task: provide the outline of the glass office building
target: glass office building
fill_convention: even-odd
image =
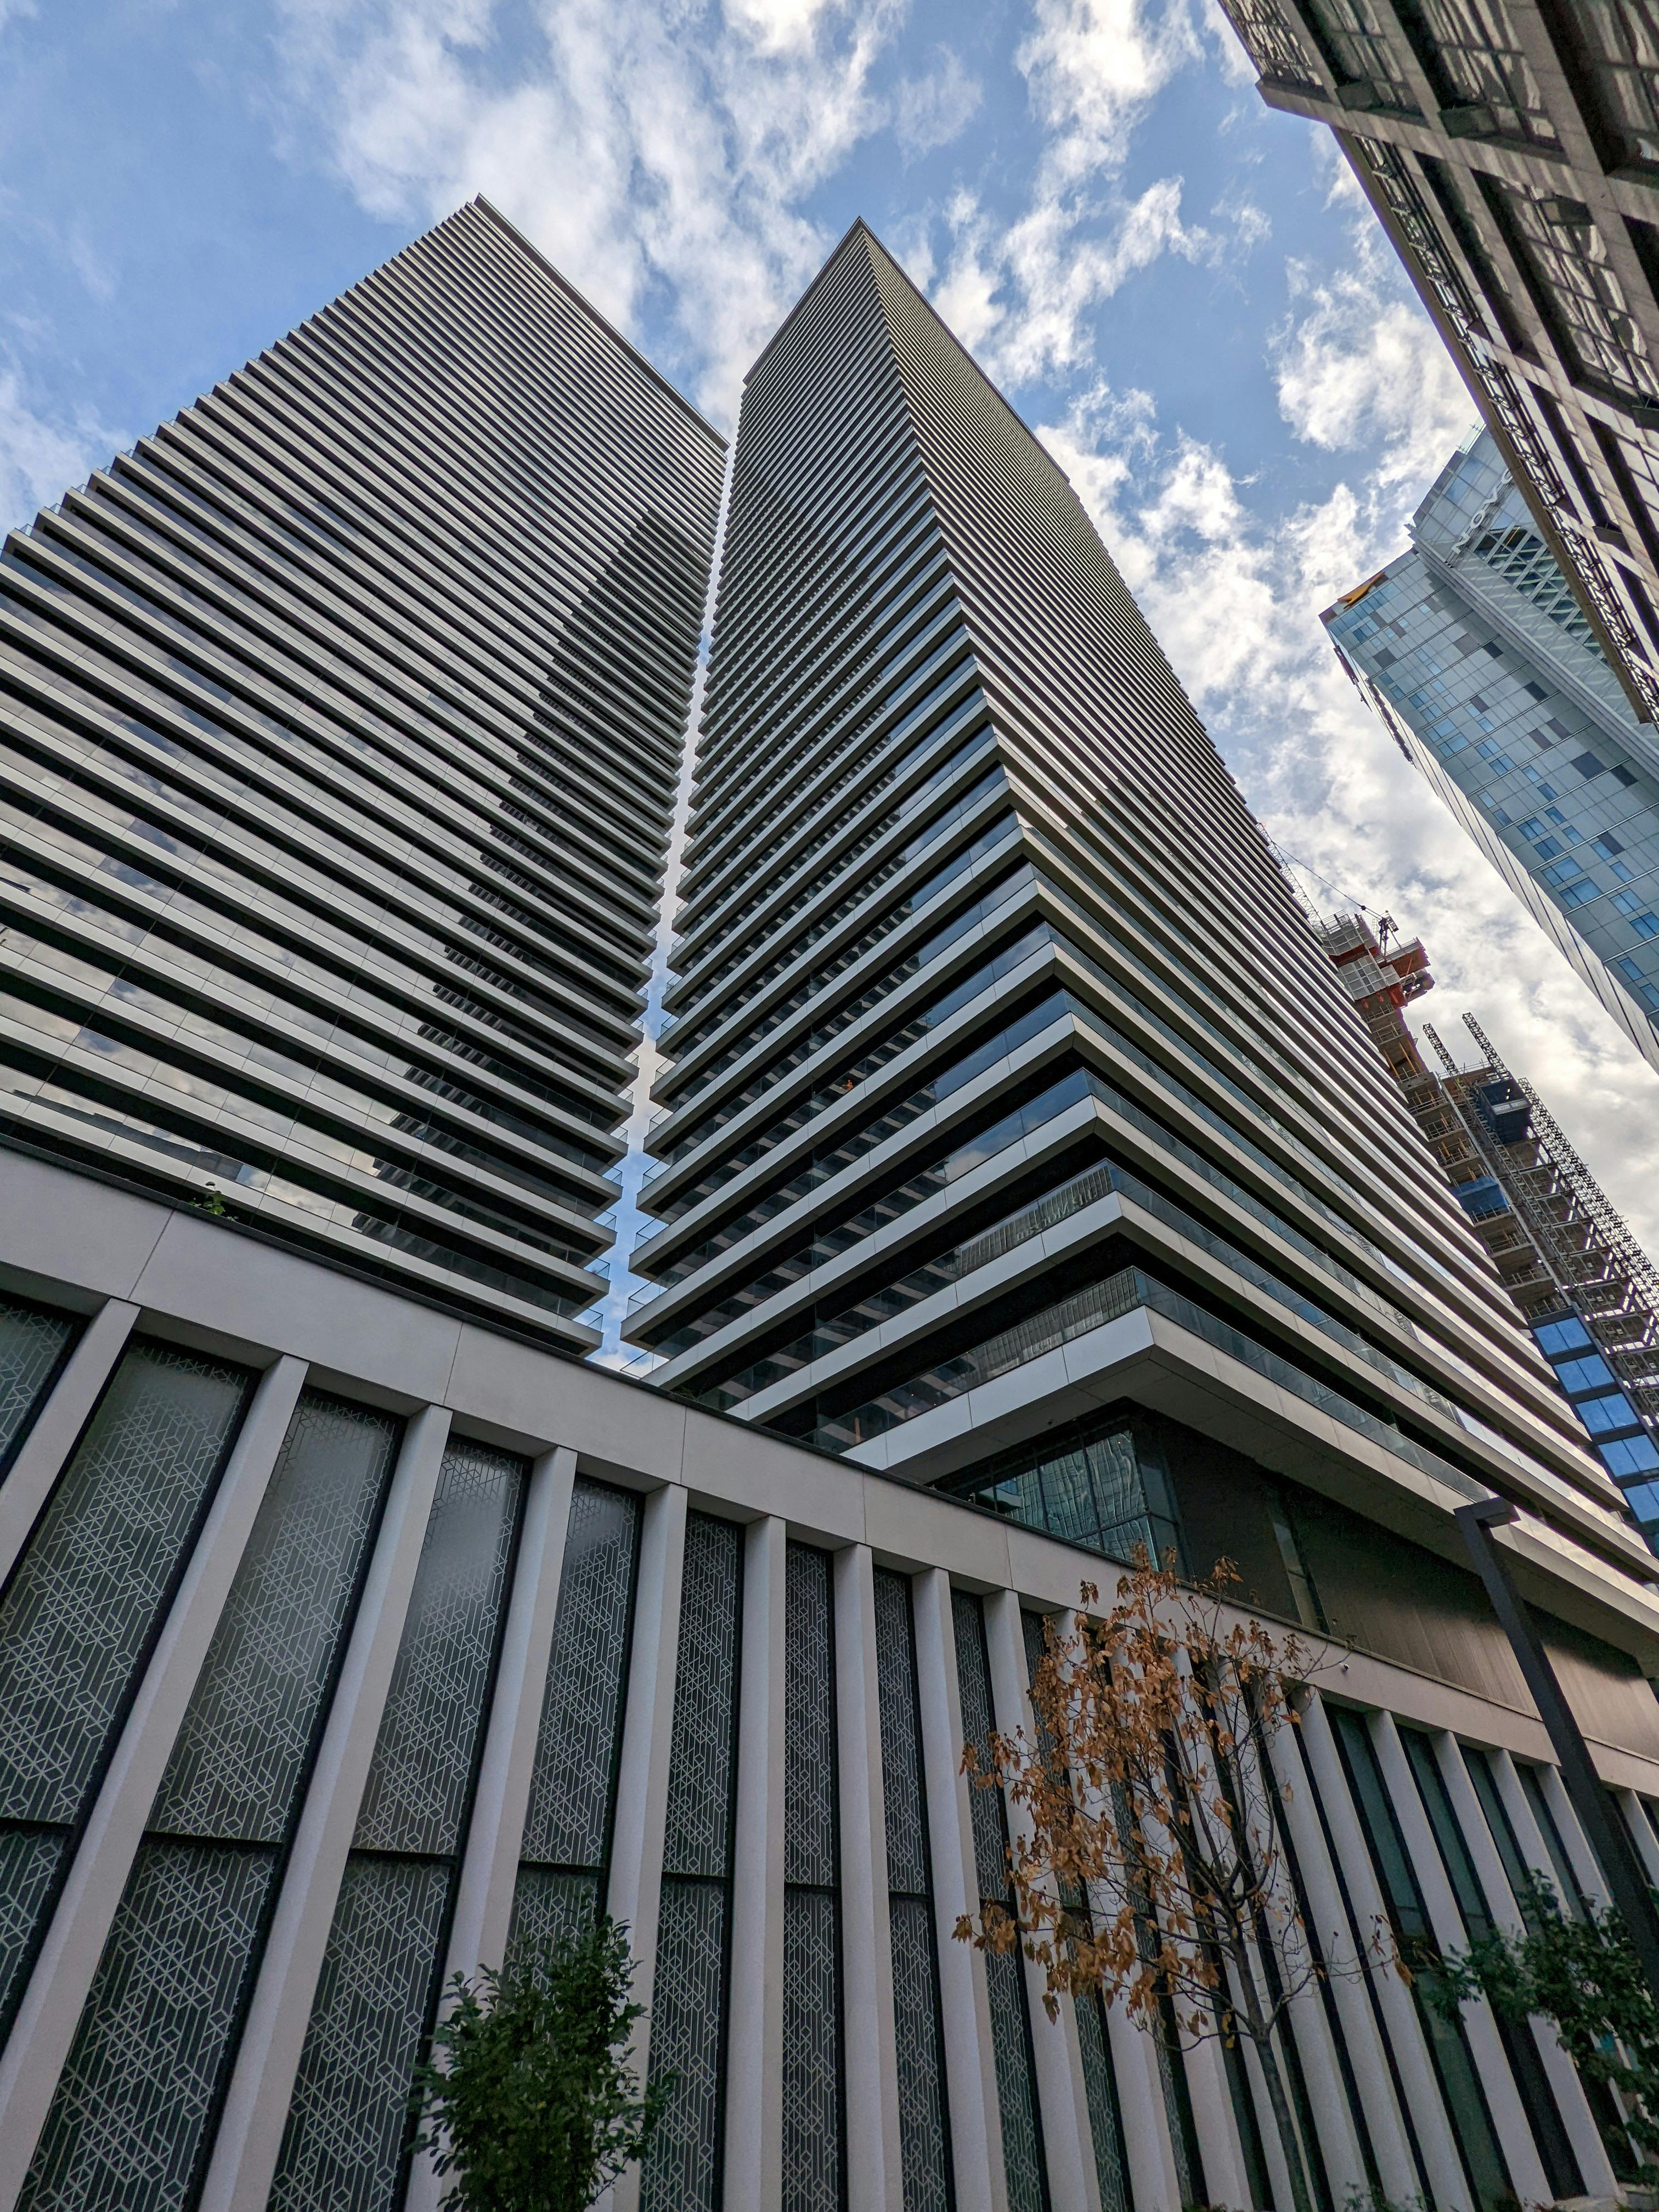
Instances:
[[[1446,465],[1411,521],[1411,550],[1328,609],[1322,617],[1342,661],[1405,752],[1642,1053],[1659,1068],[1659,738],[1632,712],[1488,433],[1475,432]]]
[[[678,770],[723,459],[722,442],[494,211],[477,203],[457,213],[10,538],[0,564],[0,813],[9,848],[0,884],[0,1125],[9,1138],[246,1221],[273,1237],[582,1349],[617,1158]]]
[[[586,1361],[553,1309],[357,1225],[358,1214],[478,1252],[485,1144],[602,1182],[622,1068],[583,1075],[577,1019],[625,1041],[702,596],[720,447],[496,219],[468,210],[320,319],[331,343],[410,320],[397,420],[360,408],[339,439],[305,333],[210,405],[13,547],[9,602],[78,626],[58,709],[19,708],[33,922],[13,963],[27,1010],[100,991],[99,1036],[155,1039],[147,1073],[21,1013],[0,1173],[0,2212],[436,2212],[443,2185],[415,2148],[409,2092],[446,1984],[607,1910],[629,1929],[638,2068],[664,2090],[662,2127],[614,2212],[1170,2212],[1294,2202],[1265,2081],[1235,2045],[1143,2033],[1120,2003],[1045,2000],[1038,1966],[955,1940],[959,1917],[1003,1901],[1021,1808],[968,1784],[963,1747],[1030,1726],[1030,1672],[1046,1636],[1143,1546],[1200,1573],[1226,1555],[1261,1618],[1337,1647],[1273,1759],[1297,1911],[1333,1974],[1279,2031],[1316,2212],[1379,2200],[1466,2212],[1616,2193],[1628,2149],[1549,2034],[1432,2014],[1371,1942],[1376,1928],[1454,1948],[1515,1917],[1528,1869],[1592,1899],[1602,1887],[1513,1652],[1466,1564],[1455,1510],[1501,1496],[1501,1545],[1644,1865],[1659,1877],[1659,1565],[1625,1514],[1068,483],[865,228],[854,230],[752,371],[735,447],[665,1098],[649,1383]],[[321,1152],[311,1133],[353,1080],[388,1102],[369,1158],[419,1157],[424,1190]],[[364,933],[308,1088],[260,1060]],[[178,823],[216,729],[238,748],[192,864],[131,823]],[[177,510],[205,542],[169,631],[150,605]],[[398,525],[441,449],[413,427],[434,394],[466,458]],[[196,593],[249,624],[197,682]],[[186,948],[212,941],[187,1022],[155,1014]],[[617,950],[615,998],[553,963],[576,941]],[[333,781],[349,671],[381,684]],[[634,807],[633,872],[602,877],[613,805]],[[404,1066],[453,1150],[399,1126]],[[250,1118],[255,1072],[291,1084],[280,1127]],[[550,1285],[582,1273],[521,1238],[511,1263]],[[590,1211],[544,1196],[536,1218],[598,1242]],[[121,592],[94,552],[117,526],[135,544]],[[396,1057],[368,1061],[382,1003],[406,1009]],[[301,1200],[324,1156],[343,1223]],[[91,953],[115,935],[130,965],[103,984]],[[138,729],[168,737],[139,784]],[[440,643],[474,689],[443,690]]]
[[[1464,377],[1542,541],[1558,563],[1634,710],[1650,723],[1659,712],[1659,41],[1646,0],[1570,0],[1547,9],[1515,0],[1396,9],[1385,0],[1224,0],[1224,8],[1260,76],[1258,91],[1271,107],[1327,125]]]

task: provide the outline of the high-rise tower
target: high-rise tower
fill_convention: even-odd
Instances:
[[[1327,124],[1452,354],[1532,513],[1534,526],[1561,566],[1638,714],[1650,722],[1659,709],[1659,46],[1644,0],[1492,0],[1480,9],[1397,6],[1395,0],[1223,0],[1271,106]]]
[[[0,697],[7,863],[0,876],[0,1135],[184,1198],[455,1308],[490,1312],[580,1349],[615,1158],[678,769],[723,459],[722,441],[485,204],[466,206],[9,539],[0,570]]]
[[[1589,1456],[1219,760],[1064,477],[866,231],[853,233],[750,374],[742,416],[693,820],[658,1171],[645,1201],[665,1224],[634,1258],[665,1285],[633,1332],[668,1358],[656,1378],[765,1425],[1104,1540],[1173,1524],[1153,1408],[1282,1468],[1302,1465],[1314,1406],[1455,1490],[1473,1473],[1525,1485],[1541,1510],[1572,1506],[1623,1555],[1617,1494]],[[1273,1443],[1221,1408],[1212,1370],[1219,1346],[1231,1363],[1280,1387],[1288,1427]],[[1080,1494],[1064,1474],[1079,1445],[1109,1433],[1120,1474]]]
[[[569,1357],[549,1311],[353,1225],[405,1184],[350,1181],[351,1221],[311,1224],[308,1133],[368,1057],[328,1031],[258,1188],[179,1159],[113,1114],[131,1068],[66,1042],[0,1173],[0,2212],[435,2212],[443,2185],[415,2149],[410,2090],[453,1974],[533,1954],[602,1906],[628,1928],[635,2058],[667,2094],[644,2169],[618,2178],[616,2212],[1182,2212],[1182,2207],[1420,2200],[1432,2212],[1613,2196],[1618,2116],[1595,2107],[1564,2053],[1478,2006],[1443,2021],[1377,1949],[1515,1925],[1530,1869],[1571,1896],[1601,1879],[1453,1512],[1502,1493],[1495,1542],[1626,1822],[1613,1856],[1659,1870],[1659,1577],[1427,1156],[1329,964],[1062,475],[861,227],[833,258],[749,380],[698,794],[665,1224],[662,1370],[712,1407]],[[636,794],[638,878],[657,854],[720,453],[713,439],[482,209],[464,212],[261,368],[49,519],[9,570],[13,601],[90,627],[105,593],[109,760],[156,733],[152,785],[81,842],[38,840],[25,1003],[89,988],[63,948],[135,917],[129,968],[107,987],[100,1036],[156,1035],[155,1125],[252,1145],[241,1090],[181,1086],[245,1034],[255,952],[316,934],[296,1001],[370,1040],[383,1002],[404,1008],[371,1158],[405,1158],[405,1065],[434,1126],[469,1144],[591,1134],[550,950],[592,941],[639,951],[622,898],[577,900],[576,849]],[[963,1746],[1030,1727],[1033,1656],[1138,1544],[1239,1563],[1239,1614],[1339,1639],[1270,1757],[1284,1786],[1287,1881],[1329,1984],[1294,2002],[1278,2030],[1307,2185],[1249,2052],[1154,2033],[954,1931],[1006,1894],[1020,1813],[963,1772]],[[409,375],[300,479],[337,384],[308,372],[403,304],[410,339],[372,356]],[[257,830],[227,769],[198,860],[145,807],[193,767],[215,730],[259,801]],[[140,590],[100,580],[93,523],[128,533],[134,574],[190,553],[176,630],[143,661]],[[386,730],[453,711],[441,799],[380,767]],[[354,760],[332,778],[325,738],[343,721],[320,626],[381,690],[353,723]],[[469,1153],[437,1154],[428,1200],[447,1237],[483,1238]],[[246,608],[242,660],[228,647],[165,722],[169,686],[206,653],[185,611]],[[157,975],[255,898],[164,1038]],[[56,832],[105,757],[61,744],[66,768],[31,771],[35,817]],[[279,586],[316,672],[274,724],[289,634],[260,611]],[[439,681],[438,647],[473,672],[476,714]]]
[[[1340,659],[1395,740],[1650,1062],[1659,1066],[1659,739],[1632,712],[1490,434],[1476,433],[1450,458],[1411,520],[1411,549],[1344,595],[1322,616]]]

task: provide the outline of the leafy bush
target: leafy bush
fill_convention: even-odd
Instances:
[[[1583,1917],[1569,1917],[1548,1881],[1534,1873],[1518,1899],[1526,1929],[1519,1936],[1494,1932],[1473,1942],[1468,1951],[1437,1960],[1438,1973],[1423,1986],[1425,2001],[1451,2020],[1461,2000],[1484,1995],[1498,2013],[1515,2021],[1541,2014],[1554,2025],[1561,2044],[1587,2082],[1605,2084],[1623,2100],[1623,2130],[1641,2162],[1643,2180],[1659,2179],[1659,2008],[1624,1923],[1613,1911],[1585,1905]]]
[[[417,2077],[413,2100],[423,2126],[416,2148],[434,2153],[437,2173],[456,2176],[443,2201],[454,2212],[583,2212],[626,2166],[644,2155],[657,2122],[666,2085],[659,2082],[641,2095],[625,2052],[630,2029],[643,2010],[628,1996],[633,1971],[623,1925],[605,1918],[497,1972],[485,1968],[473,1982],[456,1975],[427,2061]]]

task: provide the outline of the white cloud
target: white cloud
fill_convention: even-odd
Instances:
[[[969,76],[955,50],[940,46],[933,67],[921,76],[901,79],[895,90],[893,103],[894,129],[907,155],[921,155],[951,142],[963,131],[981,106],[984,91],[978,80]]]
[[[1072,183],[1122,165],[1134,126],[1151,100],[1179,67],[1198,58],[1198,41],[1182,0],[1168,0],[1161,11],[1142,0],[1034,0],[1034,29],[1018,52],[1017,61],[1030,86],[1034,108],[1052,136],[1043,161],[1056,184]]]
[[[799,210],[806,195],[890,117],[872,79],[901,20],[897,0],[726,0],[723,10],[647,0],[538,0],[532,52],[501,69],[494,0],[280,0],[289,143],[297,149],[320,130],[330,163],[373,213],[430,220],[479,191],[492,198],[609,316],[630,327],[648,295],[668,300],[700,400],[727,418],[744,370],[833,241]],[[940,80],[933,128],[966,89]]]
[[[80,484],[124,442],[123,434],[100,425],[88,410],[70,419],[37,404],[16,364],[0,365],[0,528],[25,525],[42,507],[57,501],[66,489]]]
[[[33,17],[37,13],[36,0],[0,0],[0,32],[3,32],[9,23]]]
[[[1299,264],[1290,265],[1292,295],[1303,310],[1278,334],[1273,351],[1279,412],[1297,439],[1328,451],[1377,449],[1375,481],[1380,493],[1431,480],[1476,415],[1474,404],[1437,333],[1414,302],[1384,295],[1375,272],[1362,265],[1316,277]]]
[[[1138,125],[1175,73],[1201,58],[1200,42],[1184,0],[1035,0],[1032,28],[1016,52],[1034,113],[1045,133],[1024,211],[1012,222],[992,218],[974,194],[960,191],[942,213],[951,244],[934,298],[946,319],[999,379],[1012,385],[1088,368],[1093,359],[1092,313],[1130,277],[1168,254],[1203,262],[1248,250],[1266,234],[1265,219],[1248,201],[1227,210],[1222,230],[1188,222],[1182,213],[1181,177],[1164,176],[1131,198],[1118,185]]]
[[[1402,548],[1405,515],[1464,427],[1466,416],[1447,404],[1427,466],[1410,473],[1418,434],[1372,400],[1364,493],[1344,483],[1274,524],[1256,511],[1256,487],[1239,479],[1213,447],[1160,431],[1146,394],[1115,395],[1097,386],[1041,433],[1091,509],[1144,612],[1270,836],[1306,867],[1302,890],[1327,913],[1358,902],[1425,939],[1438,985],[1419,1009],[1469,1065],[1475,1053],[1459,1018],[1471,1008],[1517,1071],[1530,1077],[1649,1249],[1659,1251],[1659,1197],[1650,1164],[1659,1154],[1659,1088],[1652,1073],[1395,745],[1340,669],[1316,611]],[[1287,333],[1288,356],[1305,371],[1327,340],[1326,301],[1310,294],[1313,337]],[[1318,404],[1292,419],[1311,443],[1330,419]],[[1346,361],[1356,326],[1344,322],[1333,357]],[[1356,370],[1352,388],[1362,397],[1370,387]]]

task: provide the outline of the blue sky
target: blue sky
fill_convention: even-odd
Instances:
[[[1320,872],[1319,902],[1359,899],[1427,939],[1441,986],[1424,1010],[1451,1037],[1471,1006],[1516,1066],[1531,1073],[1651,1249],[1659,1248],[1659,1085],[1359,706],[1322,638],[1316,610],[1402,548],[1404,520],[1474,415],[1469,401],[1322,131],[1266,110],[1210,0],[0,0],[0,511],[18,523],[470,195],[484,191],[714,419],[730,424],[745,365],[854,215],[870,221],[1068,468],[1250,801],[1282,847]]]

